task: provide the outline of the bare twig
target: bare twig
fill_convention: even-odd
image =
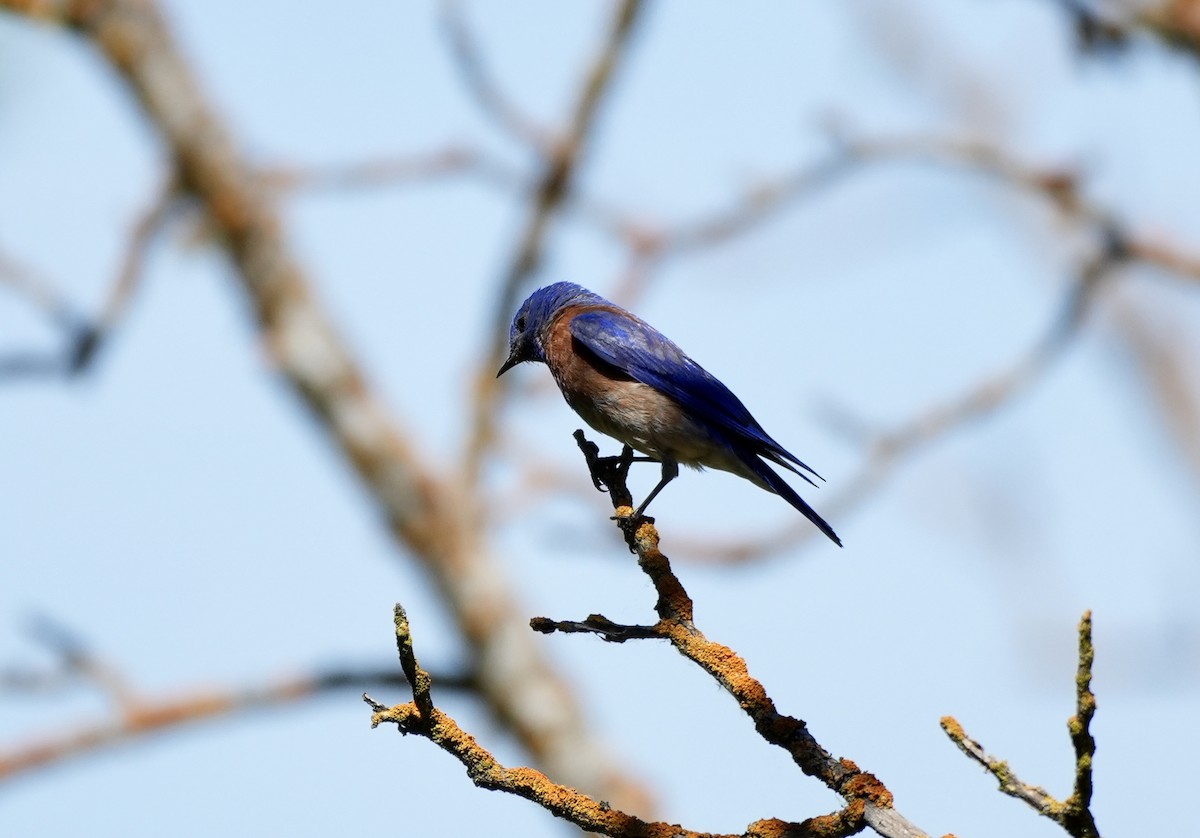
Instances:
[[[1003,793],[1023,801],[1041,814],[1048,816],[1061,804],[1041,787],[1033,786],[1022,781],[1012,772],[1007,762],[991,757],[980,743],[968,737],[959,723],[953,717],[947,716],[941,719],[940,725],[949,738],[970,758],[978,763],[995,776]]]
[[[379,669],[333,669],[309,675],[279,677],[256,686],[216,690],[209,688],[188,690],[176,697],[147,697],[127,690],[117,705],[116,719],[88,724],[68,733],[57,732],[0,752],[0,778],[5,780],[119,746],[131,745],[155,735],[171,732],[201,722],[232,717],[263,709],[295,705],[338,691],[375,686],[403,686],[408,682],[392,666]],[[473,679],[460,676],[439,677],[439,683],[447,689],[476,688]]]
[[[74,347],[91,344],[94,326],[72,306],[51,280],[32,268],[20,263],[11,256],[0,252],[0,282],[28,300],[66,335],[67,348],[47,351],[10,351],[0,356],[0,381],[59,376],[69,369]]]
[[[1196,388],[1197,373],[1194,335],[1164,311],[1147,312],[1135,300],[1126,295],[1117,297],[1108,308],[1113,329],[1126,348],[1139,373],[1133,377],[1136,386],[1147,391],[1155,403],[1166,430],[1173,438],[1194,478],[1200,479],[1200,394]]]
[[[441,21],[456,64],[467,88],[481,110],[508,134],[544,155],[551,152],[550,134],[517,108],[501,91],[493,75],[488,69],[473,35],[468,26],[459,0],[443,0]]]
[[[589,139],[600,104],[624,55],[643,5],[639,0],[622,0],[607,38],[586,76],[564,135],[555,145],[546,162],[526,224],[511,261],[502,278],[501,289],[486,333],[488,342],[482,367],[477,371],[472,403],[472,419],[467,438],[463,475],[467,485],[474,485],[477,481],[484,454],[491,446],[501,390],[496,378],[510,321],[524,283],[539,267],[547,234],[570,191],[577,166]]]
[[[31,622],[31,638],[48,649],[58,660],[52,669],[41,672],[10,669],[0,675],[0,690],[12,695],[35,693],[42,696],[86,683],[98,690],[113,706],[116,718],[94,722],[66,734],[56,731],[0,753],[0,780],[41,769],[112,747],[131,745],[147,739],[152,734],[162,734],[206,720],[240,715],[260,708],[290,706],[342,689],[409,684],[408,673],[398,673],[392,668],[358,667],[312,667],[309,674],[277,677],[255,686],[222,689],[200,688],[182,690],[172,697],[154,697],[138,692],[118,668],[94,653],[79,633],[42,615]],[[457,691],[477,689],[477,680],[472,674],[447,671],[436,676],[441,687]]]
[[[0,358],[0,377],[63,375],[76,375],[90,368],[105,340],[120,321],[144,273],[144,265],[151,247],[167,221],[178,197],[174,183],[168,183],[137,220],[129,238],[115,279],[100,313],[94,318],[88,318],[77,312],[46,278],[0,255],[0,278],[7,281],[36,303],[67,334],[66,347],[58,353],[38,354],[28,353]]]
[[[93,338],[89,344],[77,347],[71,360],[71,372],[77,372],[89,365],[94,358],[102,342],[121,320],[136,289],[144,275],[145,263],[151,248],[179,203],[178,185],[171,179],[165,185],[137,221],[129,238],[117,276],[95,325]]]
[[[1156,0],[1150,3],[1127,4],[1128,10],[1106,9],[1104,4],[1079,0],[1055,0],[1072,20],[1080,46],[1085,50],[1106,56],[1127,48],[1138,30],[1148,31],[1166,45],[1196,58],[1200,58],[1200,3],[1195,0]]]
[[[0,252],[0,282],[9,287],[15,293],[27,299],[49,319],[64,328],[75,328],[82,318],[49,278],[32,268],[19,262],[11,255]]]
[[[260,170],[260,176],[266,188],[283,193],[368,189],[433,181],[453,177],[474,177],[512,191],[522,192],[528,189],[525,177],[515,168],[480,149],[464,146],[451,145],[446,148],[422,154],[390,155],[343,165],[311,166],[281,166]]]
[[[1194,58],[1200,58],[1200,3],[1195,0],[1158,0],[1157,4],[1142,12],[1137,18],[1138,23],[1157,35],[1168,45],[1187,53]]]
[[[1099,833],[1090,809],[1092,793],[1092,764],[1095,752],[1095,741],[1090,732],[1090,725],[1096,709],[1095,697],[1090,688],[1094,650],[1092,643],[1091,611],[1086,611],[1079,625],[1079,660],[1076,678],[1076,714],[1069,719],[1068,726],[1076,756],[1074,789],[1065,801],[1059,801],[1042,788],[1021,781],[1006,762],[988,755],[981,744],[967,736],[961,725],[951,716],[942,717],[941,726],[951,740],[970,758],[984,767],[998,780],[1000,792],[1021,800],[1041,814],[1060,824],[1074,838],[1099,838]]]

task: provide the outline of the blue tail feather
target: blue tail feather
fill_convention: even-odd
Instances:
[[[796,492],[784,479],[757,456],[743,454],[743,460],[757,476],[764,480],[770,489],[786,500],[799,511],[823,533],[839,547],[843,546],[841,540],[829,524],[806,502]]]

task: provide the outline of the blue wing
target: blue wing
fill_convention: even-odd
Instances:
[[[607,309],[592,309],[576,315],[570,322],[570,330],[574,338],[603,361],[619,369],[632,378],[665,394],[679,403],[696,417],[713,425],[729,443],[775,479],[760,474],[775,490],[794,504],[798,498],[782,480],[754,455],[763,456],[811,481],[789,463],[794,464],[820,478],[816,472],[782,447],[765,432],[742,403],[728,388],[689,357],[675,344],[655,329],[632,315]]]

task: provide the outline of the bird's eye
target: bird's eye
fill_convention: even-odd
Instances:
[[[519,333],[525,330],[526,323],[526,319],[524,315],[522,315],[517,318],[516,323],[516,327]]]

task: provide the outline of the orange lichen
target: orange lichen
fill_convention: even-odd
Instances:
[[[844,796],[857,800],[869,801],[877,806],[885,808],[892,808],[894,801],[893,794],[872,774],[860,771],[849,778],[841,785],[841,792]]]

